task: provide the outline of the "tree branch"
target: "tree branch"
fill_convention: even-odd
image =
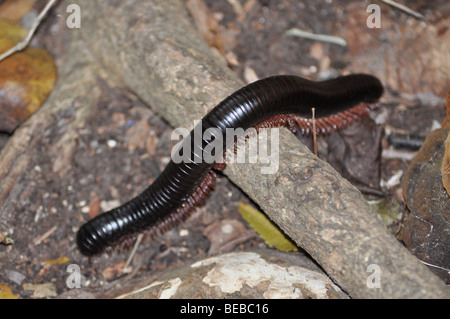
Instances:
[[[445,285],[414,257],[391,235],[360,193],[328,165],[311,154],[309,150],[287,131],[283,130],[280,135],[280,166],[277,174],[260,175],[261,165],[229,165],[225,172],[230,179],[240,187],[298,244],[302,247],[346,290],[354,297],[441,297],[449,294]],[[124,83],[131,88],[174,126],[192,127],[192,121],[200,118],[211,108],[242,84],[221,59],[214,55],[192,27],[181,3],[175,0],[162,2],[150,1],[144,3],[136,1],[126,1],[114,6],[87,1],[83,5],[95,27],[84,31],[87,41],[104,65],[114,65],[114,70],[121,75]],[[381,273],[381,288],[367,288],[368,266],[372,264],[379,265]]]
[[[280,134],[280,165],[277,174],[261,174],[262,165],[248,164],[229,164],[225,172],[228,177],[262,207],[267,214],[300,246],[306,250],[342,288],[355,298],[440,298],[449,296],[448,288],[396,240],[389,232],[359,192],[328,165],[316,157],[287,130],[281,129]],[[79,2],[82,12],[82,28],[74,32],[73,41],[79,41],[95,55],[98,63],[104,67],[107,78],[113,78],[132,90],[175,127],[183,126],[192,128],[194,120],[200,119],[216,104],[243,84],[228,68],[223,60],[212,52],[191,25],[182,2],[177,0],[157,1],[145,1],[131,0],[100,2],[84,0]],[[367,284],[368,266],[374,264],[379,266],[381,278],[380,288],[369,288]],[[0,166],[4,168],[2,178],[10,178],[13,165],[11,157],[3,155],[11,151],[10,142],[0,156]],[[22,134],[34,134],[26,129],[40,131],[36,124],[33,129],[29,126],[46,112],[45,106],[12,137],[19,142]],[[68,91],[59,91],[57,86],[48,103],[77,99]],[[77,65],[77,53],[70,54],[72,66]],[[81,77],[72,85],[81,86]],[[58,107],[72,107],[66,103],[60,103]]]

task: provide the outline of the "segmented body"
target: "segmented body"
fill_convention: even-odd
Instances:
[[[77,233],[77,243],[80,250],[84,255],[91,256],[99,253],[125,236],[148,229],[152,232],[162,232],[180,223],[208,196],[216,175],[213,170],[215,163],[202,160],[199,156],[205,148],[217,138],[221,138],[225,148],[230,147],[225,138],[225,131],[230,128],[241,128],[245,130],[251,127],[273,126],[297,123],[303,133],[310,132],[312,128],[310,116],[311,108],[315,108],[316,126],[318,131],[324,133],[343,128],[367,114],[371,107],[363,103],[375,102],[382,94],[383,88],[379,80],[371,75],[355,74],[320,82],[315,82],[296,76],[274,76],[251,83],[230,95],[209,112],[201,121],[201,130],[214,129],[215,135],[208,139],[204,138],[197,144],[193,136],[195,128],[184,141],[191,144],[192,153],[188,156],[189,160],[178,163],[172,160],[154,183],[135,198],[119,207],[98,216],[83,225]]]

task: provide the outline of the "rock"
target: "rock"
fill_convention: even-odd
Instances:
[[[450,131],[450,127],[436,130],[429,134],[420,150],[412,162],[403,182],[403,190],[405,201],[411,213],[404,220],[403,240],[410,251],[422,261],[432,265],[430,270],[447,282],[450,283],[450,274],[448,270],[450,263],[450,197],[443,186],[441,176],[441,167],[445,146],[445,141]]]
[[[286,299],[290,298],[337,299],[348,299],[347,294],[334,284],[326,274],[305,255],[300,253],[291,254],[272,250],[265,250],[257,252],[236,252],[215,256],[195,263],[167,274],[143,288],[138,288],[133,292],[117,297],[121,298],[183,298],[265,298],[269,299],[280,298]]]

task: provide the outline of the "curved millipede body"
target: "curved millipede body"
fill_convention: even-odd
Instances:
[[[119,207],[95,217],[80,228],[77,234],[77,244],[82,254],[89,256],[95,255],[125,236],[134,234],[149,228],[151,232],[162,232],[176,225],[187,217],[192,210],[209,194],[216,175],[213,170],[215,164],[198,158],[198,151],[203,151],[215,138],[221,138],[225,142],[223,137],[227,128],[241,128],[245,130],[251,127],[285,124],[286,115],[294,115],[286,122],[295,121],[303,132],[308,132],[312,129],[310,116],[311,108],[315,108],[316,126],[317,130],[324,133],[344,127],[368,113],[371,107],[364,103],[374,103],[382,94],[383,88],[379,80],[371,75],[361,74],[354,74],[320,82],[315,82],[295,76],[274,76],[254,82],[242,88],[229,96],[208,113],[201,121],[202,132],[212,127],[217,134],[208,139],[203,138],[197,145],[192,133],[182,141],[192,145],[192,153],[188,155],[189,160],[177,163],[172,159],[156,181],[135,198]],[[231,145],[224,144],[225,149]]]

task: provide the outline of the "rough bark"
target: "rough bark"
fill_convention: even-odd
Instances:
[[[300,246],[306,250],[342,288],[355,298],[398,298],[402,297],[423,298],[449,297],[448,287],[416,259],[390,234],[359,192],[328,165],[314,156],[293,136],[286,130],[280,130],[280,164],[277,174],[260,174],[262,165],[248,164],[230,164],[224,173],[262,207],[267,214]],[[152,1],[123,0],[106,2],[94,1],[79,1],[82,11],[82,28],[73,35],[73,41],[89,49],[107,72],[107,77],[118,81],[138,95],[175,127],[181,126],[191,128],[194,120],[198,120],[218,102],[243,84],[227,67],[221,58],[215,55],[199,37],[190,22],[181,1]],[[60,77],[60,83],[43,109],[18,131],[0,156],[2,191],[0,195],[0,205],[4,205],[15,176],[24,173],[17,164],[20,158],[10,159],[15,156],[12,144],[26,137],[40,138],[34,132],[39,132],[39,118],[49,116],[44,113],[56,105],[69,108],[71,103],[57,103],[57,101],[72,101],[81,95],[94,99],[96,94],[90,94],[93,82],[77,83],[85,80],[80,74],[81,80],[72,83],[77,89],[69,92],[65,77]],[[369,288],[367,284],[368,268],[372,263],[380,268],[381,281],[380,288]],[[74,67],[81,54],[73,54],[69,56]]]

